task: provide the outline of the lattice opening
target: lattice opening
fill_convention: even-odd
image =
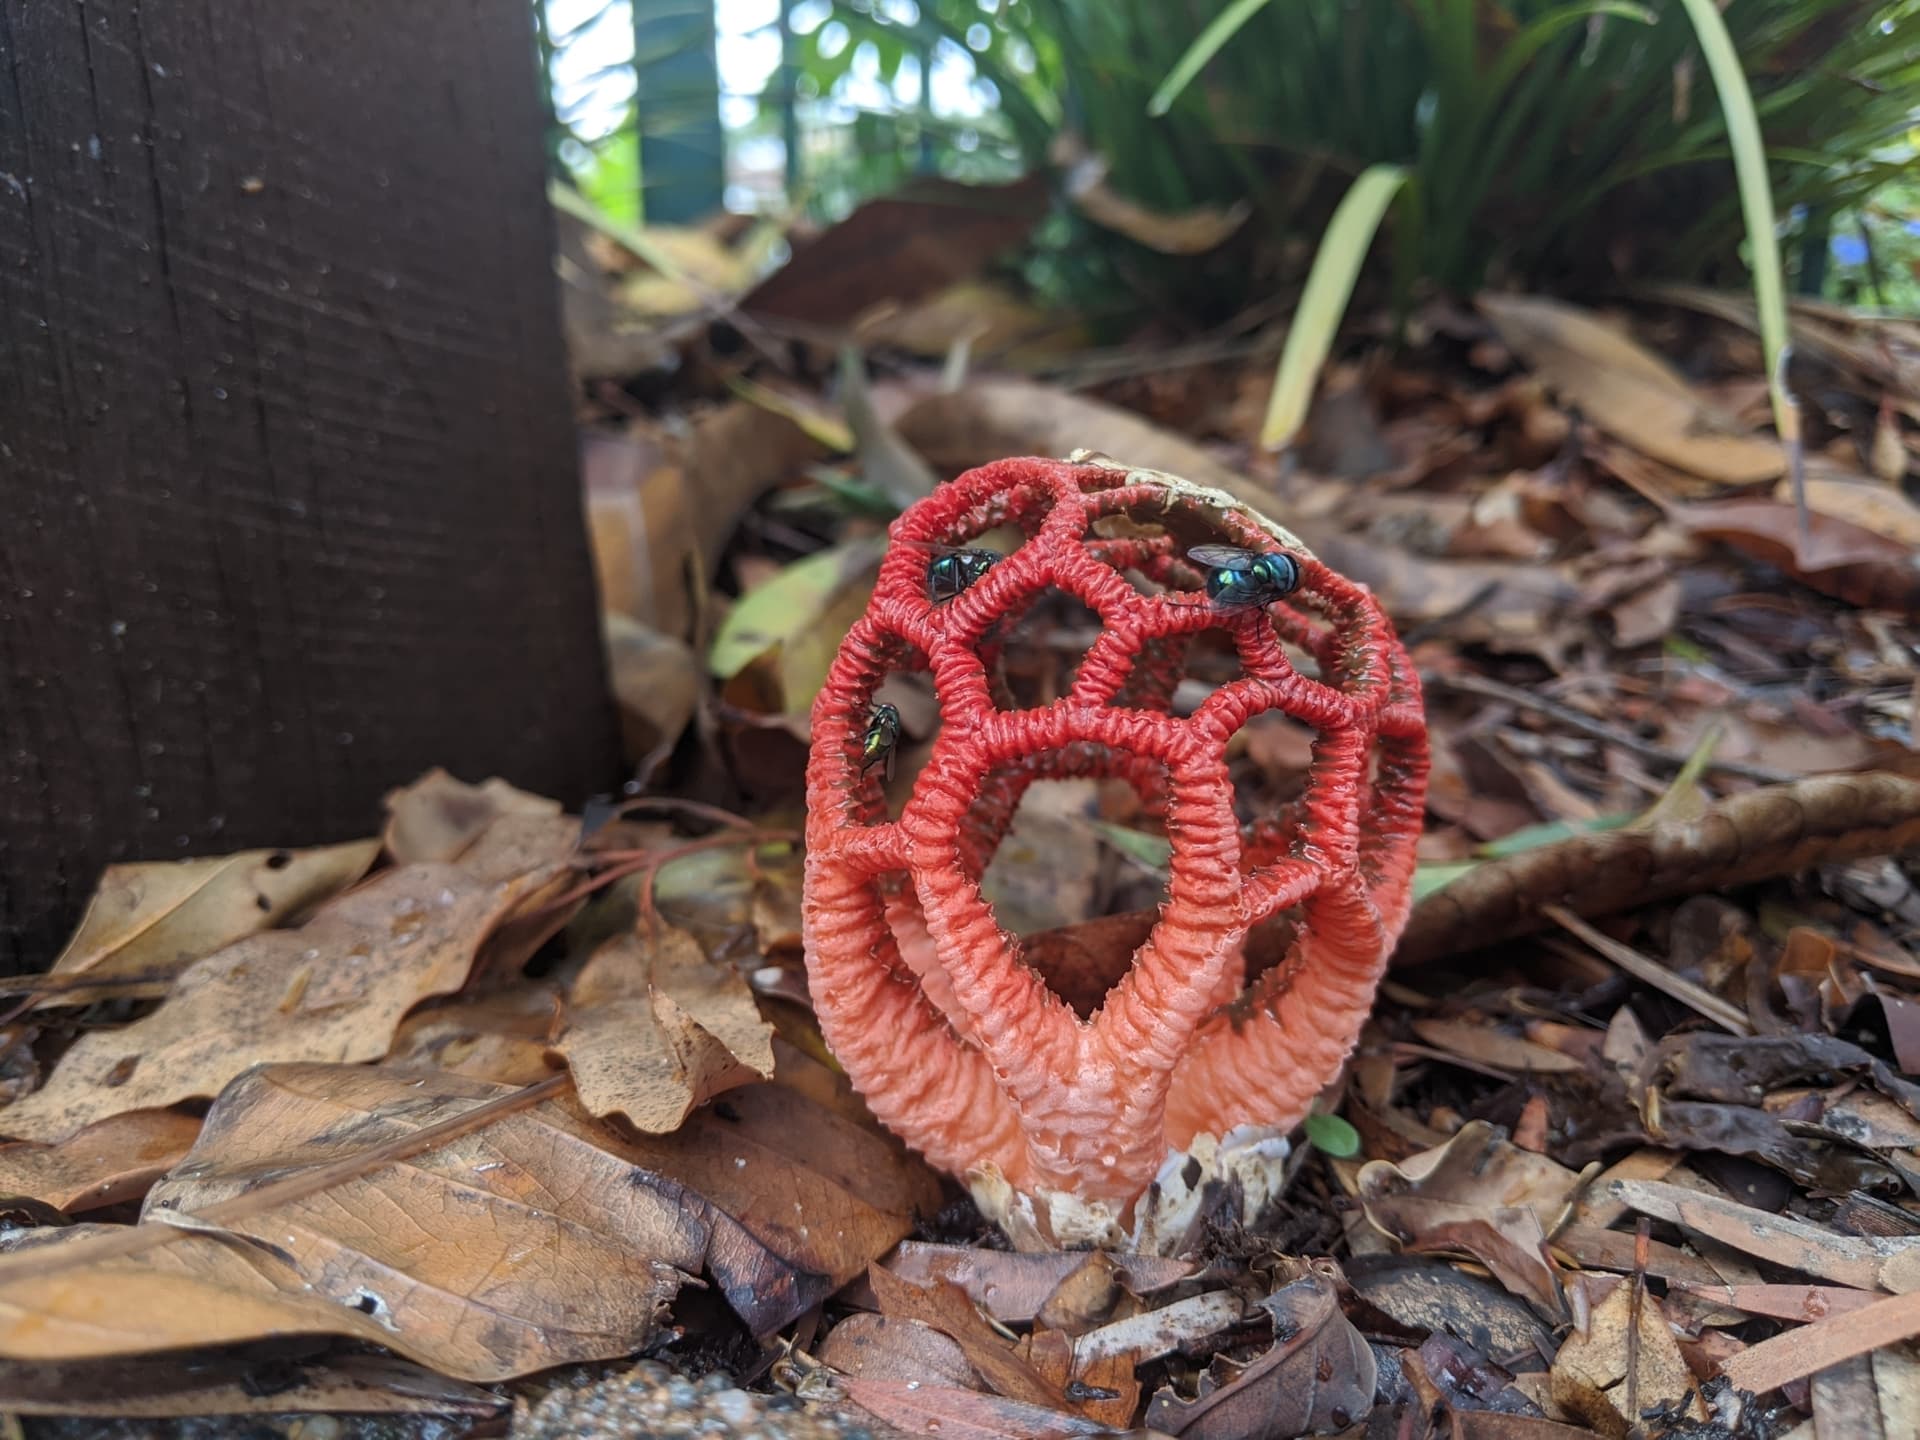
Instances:
[[[1069,692],[1087,654],[1104,629],[1101,617],[1080,598],[1051,585],[1034,595],[1027,604],[995,625],[985,647],[994,701],[1002,710],[1026,710],[1048,705]]]

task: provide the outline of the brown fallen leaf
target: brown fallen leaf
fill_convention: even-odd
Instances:
[[[222,857],[108,866],[76,931],[50,971],[56,976],[120,980],[138,977],[154,981],[150,991],[69,989],[43,997],[40,1005],[85,1006],[106,995],[163,994],[173,976],[205,955],[253,934],[270,929],[359,880],[378,855],[379,842],[368,840],[310,850],[253,850]]]
[[[1869,1355],[1855,1356],[1824,1369],[1811,1377],[1808,1389],[1815,1433],[1878,1440],[1920,1433],[1920,1375],[1915,1374],[1909,1346],[1880,1348]]]
[[[466,783],[437,767],[409,785],[389,792],[384,801],[389,817],[382,836],[383,847],[396,865],[456,861],[503,816],[558,817],[563,809],[557,802],[522,791],[495,777],[477,785]]]
[[[1545,904],[1557,903],[1579,917],[1596,917],[1675,896],[1721,890],[1864,856],[1896,853],[1920,844],[1920,782],[1888,771],[1825,776],[1749,791],[1715,802],[1698,818],[1646,827],[1576,835],[1534,850],[1481,863],[1416,905],[1393,961],[1409,965],[1543,929]]]
[[[1068,1409],[1063,1386],[1049,1381],[1016,1353],[987,1322],[961,1288],[943,1280],[928,1288],[914,1285],[877,1264],[870,1268],[868,1278],[884,1313],[893,1318],[918,1320],[956,1341],[972,1369],[996,1394],[1049,1409]]]
[[[1110,166],[1104,156],[1086,154],[1076,137],[1063,134],[1055,142],[1053,158],[1066,166],[1063,187],[1073,206],[1095,223],[1123,235],[1152,250],[1171,255],[1198,255],[1216,249],[1237,232],[1251,215],[1253,206],[1244,199],[1227,208],[1197,207],[1177,214],[1153,211],[1117,191],[1108,181]]]
[[[596,1116],[620,1113],[644,1133],[664,1133],[677,1129],[692,1110],[723,1091],[774,1075],[773,1028],[761,1017],[751,989],[737,969],[713,963],[688,931],[658,924],[645,933],[626,930],[598,948],[575,981],[569,999],[569,1027],[555,1048],[572,1069],[582,1102]]]
[[[983,279],[960,282],[911,305],[877,307],[865,313],[855,327],[854,340],[867,352],[888,346],[934,361],[948,356],[957,345],[966,345],[972,355],[986,357],[1015,370],[1028,370],[1059,360],[1093,344],[1091,333],[1082,319],[1073,311],[1041,309],[1004,282]]]
[[[1562,399],[1600,427],[1646,453],[1696,475],[1731,486],[1777,478],[1787,467],[1781,444],[1756,435],[1707,404],[1678,372],[1620,331],[1578,307],[1541,297],[1488,293],[1475,301],[1506,343],[1528,363]]]
[[[1490,1024],[1422,1017],[1411,1021],[1411,1029],[1424,1040],[1439,1049],[1493,1068],[1521,1074],[1578,1072],[1586,1068],[1577,1057],[1519,1037],[1502,1033]]]
[[[452,863],[426,862],[390,869],[331,903],[297,930],[266,932],[230,946],[185,969],[168,999],[151,1015],[118,1029],[89,1031],[72,1045],[42,1089],[0,1110],[0,1134],[41,1141],[57,1140],[110,1115],[213,1096],[245,1068],[268,1061],[370,1061],[384,1055],[402,1018],[419,1000],[461,987],[483,942],[530,896],[563,872],[579,827],[566,817],[519,813],[498,819]]]
[[[1441,1146],[1396,1164],[1383,1160],[1370,1161],[1358,1171],[1359,1198],[1369,1222],[1413,1253],[1464,1252],[1483,1262],[1509,1291],[1528,1301],[1546,1318],[1557,1321],[1566,1315],[1559,1277],[1546,1243],[1569,1215],[1583,1178],[1551,1160],[1511,1144],[1483,1121],[1472,1121]]]
[[[698,591],[703,570],[696,563],[695,517],[686,475],[680,466],[667,462],[666,440],[633,428],[621,434],[593,428],[581,434],[580,461],[594,571],[603,610],[683,642],[694,634],[694,617],[702,601]],[[725,497],[702,497],[702,503],[725,504]]]
[[[1767,499],[1736,499],[1668,507],[1668,518],[1697,537],[1715,540],[1782,570],[1817,591],[1858,606],[1911,613],[1920,609],[1920,559],[1913,547],[1888,534],[1830,514],[1810,513],[1806,540],[1802,541],[1796,507]]]
[[[99,1121],[54,1146],[26,1142],[0,1145],[0,1194],[28,1196],[73,1213],[137,1199],[189,1151],[201,1129],[200,1119],[169,1110],[138,1110]]]
[[[1718,1272],[1709,1263],[1675,1246],[1658,1241],[1649,1241],[1643,1258],[1633,1234],[1572,1223],[1553,1236],[1553,1249],[1584,1269],[1630,1274],[1644,1268],[1645,1273],[1677,1283],[1724,1284]]]
[[[1882,1297],[1873,1292],[1834,1286],[1774,1284],[1710,1284],[1677,1280],[1670,1282],[1670,1291],[1692,1296],[1721,1307],[1805,1324],[1833,1314],[1847,1314],[1877,1302]]]
[[[1439,1258],[1393,1253],[1350,1256],[1342,1265],[1356,1294],[1396,1322],[1412,1330],[1450,1334],[1462,1340],[1477,1339],[1494,1354],[1513,1354],[1544,1343],[1549,1333],[1529,1306],[1485,1277]]]
[[[1036,1316],[1037,1328],[1077,1337],[1098,1326],[1112,1314],[1124,1291],[1118,1268],[1105,1252],[1093,1251],[1085,1254],[1079,1264],[1062,1279],[1042,1304]]]
[[[418,1007],[402,1022],[386,1057],[389,1064],[433,1066],[472,1078],[512,1085],[530,1085],[552,1075],[551,1047],[563,1013],[562,997],[555,988],[525,984],[479,994],[464,994]]]
[[[0,1356],[15,1360],[70,1361],[228,1344],[272,1336],[330,1333],[380,1345],[448,1375],[487,1382],[565,1362],[627,1354],[646,1340],[684,1272],[697,1271],[711,1234],[676,1183],[637,1169],[617,1134],[555,1100],[514,1110],[523,1092],[433,1072],[343,1066],[289,1065],[254,1068],[221,1095],[190,1158],[150,1194],[139,1227],[79,1226],[32,1234],[0,1260]],[[476,1111],[490,1116],[484,1128],[461,1129]]]
[[[1591,1440],[1592,1431],[1543,1418],[1487,1411],[1456,1410],[1451,1413],[1454,1440]]]
[[[1629,1283],[1618,1285],[1592,1313],[1586,1331],[1574,1331],[1561,1346],[1551,1370],[1553,1401],[1612,1440],[1623,1440],[1649,1410],[1665,1404],[1673,1415],[1703,1422],[1707,1417],[1694,1378],[1685,1363],[1657,1299]]]
[[[368,1353],[309,1358],[276,1354],[270,1341],[266,1347],[243,1347],[222,1355],[119,1357],[106,1361],[59,1364],[0,1362],[0,1407],[13,1414],[95,1416],[110,1420],[255,1414],[284,1415],[303,1413],[448,1415],[478,1420],[502,1415],[512,1404],[506,1398],[391,1356]]]
[[[735,400],[695,418],[684,434],[670,437],[669,443],[687,505],[688,541],[670,553],[681,570],[698,559],[699,568],[692,580],[702,593],[743,513],[763,492],[804,475],[809,466],[828,459],[831,451],[791,418],[744,400]]]
[[[886,1424],[909,1435],[939,1436],[943,1440],[1076,1440],[1080,1437],[1113,1436],[1112,1428],[1101,1422],[1052,1408],[970,1390],[885,1379],[851,1378],[839,1382],[849,1399]]]
[[[1201,486],[1225,491],[1257,506],[1272,506],[1274,497],[1218,461],[1196,442],[1146,421],[1130,411],[1034,381],[1002,376],[979,376],[957,391],[927,394],[894,421],[897,433],[938,471],[951,474],[1008,455],[1034,454],[1062,457],[1091,444],[1131,465],[1170,472]],[[1312,547],[1313,536],[1300,536]]]
[[[1085,1255],[1069,1251],[1015,1252],[905,1240],[887,1260],[889,1270],[918,1286],[942,1280],[958,1285],[995,1320],[1013,1325],[1033,1321],[1047,1300],[1085,1263]],[[1108,1256],[1130,1294],[1143,1297],[1168,1288],[1191,1275],[1197,1267],[1193,1262],[1154,1256],[1112,1254]]]
[[[697,654],[683,641],[610,610],[603,615],[610,684],[621,714],[623,737],[628,756],[637,761],[672,747],[692,720],[703,694],[704,678]]]
[[[1134,1361],[1127,1354],[1082,1354],[1071,1337],[1059,1330],[1037,1327],[1022,1341],[1018,1352],[1045,1380],[1072,1396],[1078,1412],[1120,1430],[1129,1426],[1138,1409],[1141,1387],[1136,1377]]]
[[[1001,250],[1021,240],[1046,211],[1050,180],[1038,171],[1008,185],[970,185],[935,177],[920,177],[882,198],[866,202],[845,219],[814,238],[796,243],[791,259],[742,298],[739,307],[750,314],[776,317],[831,329],[845,326],[870,307],[884,302],[911,303],[971,275]]]
[[[697,1112],[673,1135],[623,1135],[622,1153],[650,1173],[673,1177],[689,1191],[687,1201],[714,1231],[705,1264],[717,1287],[755,1335],[771,1334],[863,1273],[943,1204],[941,1183],[925,1165],[896,1142],[781,1083],[758,1083],[729,1092]]]
[[[1804,486],[1808,505],[1815,513],[1845,522],[1890,540],[1908,549],[1920,548],[1920,508],[1891,484],[1851,472],[1809,467]],[[1783,504],[1793,503],[1791,485],[1783,481],[1775,490],[1773,498]]]
[[[1335,1286],[1327,1276],[1309,1272],[1256,1304],[1273,1320],[1274,1342],[1267,1352],[1243,1366],[1217,1355],[1201,1379],[1199,1396],[1188,1400],[1166,1387],[1156,1393],[1146,1413],[1149,1428],[1189,1440],[1237,1440],[1253,1434],[1285,1440],[1289,1437],[1340,1432],[1370,1413],[1375,1393],[1376,1362],[1370,1346],[1340,1311]]]
[[[817,1360],[846,1376],[975,1389],[979,1385],[962,1349],[954,1340],[920,1321],[858,1311],[836,1324],[814,1353]]]

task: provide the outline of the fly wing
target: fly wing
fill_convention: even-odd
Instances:
[[[1236,571],[1247,571],[1256,557],[1252,552],[1236,547],[1209,545],[1192,547],[1186,552],[1189,559],[1210,567],[1218,567]]]

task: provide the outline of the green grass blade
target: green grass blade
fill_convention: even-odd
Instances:
[[[1783,357],[1788,340],[1783,272],[1765,150],[1750,88],[1734,43],[1713,0],[1681,0],[1699,39],[1715,84],[1732,147],[1739,192],[1751,253],[1751,264],[1761,340],[1775,422],[1783,442],[1793,447],[1798,437],[1797,411],[1786,391]]]
[[[1607,15],[1651,25],[1657,21],[1656,13],[1644,6],[1623,0],[1584,0],[1580,3],[1563,6],[1532,21],[1508,41],[1484,89],[1489,103],[1497,101],[1524,67],[1542,47],[1570,25],[1588,20],[1597,15]]]
[[[1267,4],[1270,0],[1234,0],[1202,32],[1169,72],[1149,101],[1148,114],[1155,117],[1164,116],[1178,97],[1205,66],[1246,23]]]
[[[1319,245],[1299,306],[1290,326],[1261,435],[1262,446],[1275,450],[1289,444],[1303,422],[1320,372],[1350,298],[1361,266],[1384,214],[1410,173],[1404,166],[1373,165],[1354,181],[1338,206]]]

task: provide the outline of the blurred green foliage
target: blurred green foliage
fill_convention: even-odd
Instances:
[[[945,46],[964,49],[990,92],[989,113],[968,122],[973,156],[1042,164],[1064,130],[1107,159],[1115,190],[1168,214],[1250,198],[1257,216],[1236,241],[1210,257],[1166,257],[1065,213],[1041,235],[1034,266],[1043,283],[1090,308],[1119,298],[1204,317],[1245,303],[1250,277],[1297,278],[1334,207],[1356,175],[1377,162],[1407,166],[1411,180],[1390,221],[1388,247],[1403,286],[1424,279],[1464,294],[1492,280],[1578,290],[1628,277],[1702,280],[1744,286],[1744,235],[1725,121],[1681,0],[1241,0],[1245,19],[1160,116],[1148,104],[1201,34],[1229,8],[1225,0],[819,0],[832,17],[801,38],[800,67],[814,93],[827,96],[862,56],[885,84]],[[1753,90],[1780,210],[1815,237],[1881,207],[1918,173],[1907,135],[1920,121],[1920,0],[1729,0],[1723,15]],[[856,153],[872,166],[927,164],[926,118],[895,114],[893,137],[870,131]],[[1897,244],[1911,213],[1882,228]],[[1850,273],[1845,265],[1814,266],[1832,280]],[[1818,247],[1792,246],[1790,267]],[[933,163],[949,168],[936,136]]]

